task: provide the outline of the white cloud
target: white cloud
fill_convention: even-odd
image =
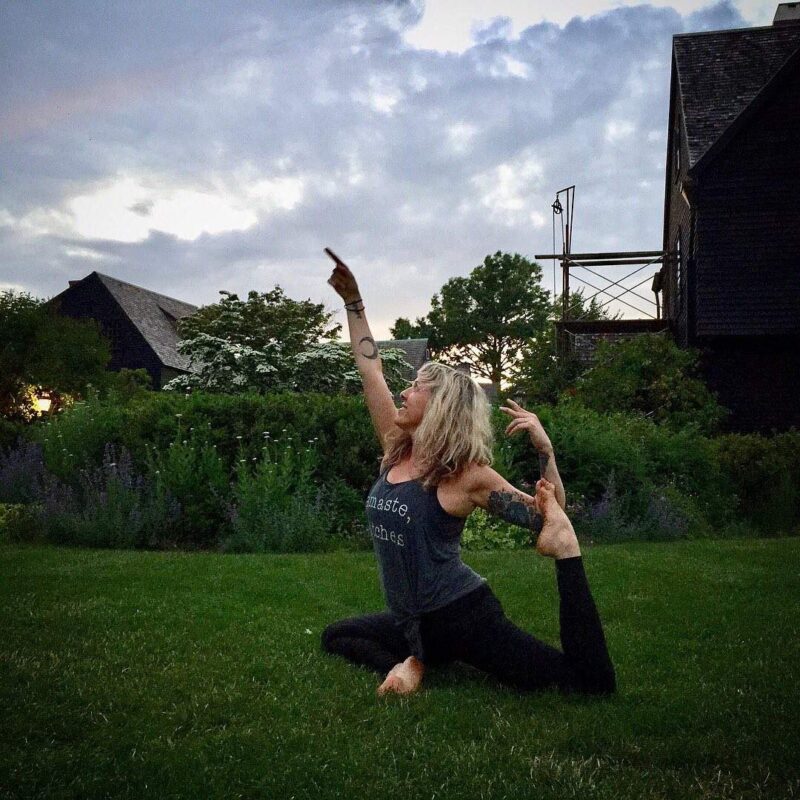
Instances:
[[[381,114],[390,115],[394,112],[395,107],[404,97],[404,93],[395,85],[383,78],[372,76],[368,82],[368,88],[355,91],[352,96],[354,100],[370,107]]]
[[[459,122],[447,127],[447,133],[448,141],[451,148],[456,154],[464,154],[469,151],[473,140],[478,131],[476,126],[467,122]]]
[[[518,223],[524,218],[534,219],[535,209],[530,207],[535,193],[540,188],[543,174],[543,165],[533,153],[525,152],[514,160],[500,164],[472,178],[472,184],[479,192],[479,203],[489,210],[493,219],[506,225],[513,225]]]
[[[305,191],[305,181],[296,175],[254,179],[227,189],[219,179],[211,189],[177,187],[164,176],[157,179],[128,176],[119,176],[85,193],[68,198],[61,208],[37,208],[17,219],[5,209],[0,210],[0,226],[11,227],[28,236],[51,236],[99,239],[130,244],[144,241],[153,232],[165,233],[185,241],[194,241],[204,234],[214,235],[234,231],[244,231],[258,224],[260,216],[293,209],[302,202]],[[109,256],[81,247],[72,247],[64,251],[68,257],[99,260]]]
[[[605,126],[605,140],[612,144],[617,143],[632,136],[636,129],[634,123],[629,120],[609,120]]]
[[[247,195],[255,201],[260,211],[270,212],[278,210],[290,211],[303,201],[305,182],[300,177],[279,177],[260,180],[245,189]]]
[[[561,3],[524,0],[425,0],[425,12],[419,23],[405,32],[405,40],[414,47],[445,52],[463,52],[474,44],[473,32],[482,28],[489,21],[501,15],[510,19],[511,24],[506,31],[509,37],[528,27],[547,21],[563,26],[576,16],[585,18],[611,11],[622,6],[642,5],[641,0],[571,0]],[[767,25],[771,23],[777,4],[758,0],[733,0],[732,4],[751,25]],[[655,5],[670,7],[684,16],[714,3],[708,0],[666,0]]]
[[[462,25],[469,52],[444,54],[407,46],[404,33],[422,2],[363,3],[335,0],[249,5],[239,0],[209,5],[201,16],[178,4],[162,4],[157,37],[150,16],[128,14],[123,0],[110,0],[100,27],[91,0],[75,0],[71,15],[18,15],[6,39],[9,63],[18,64],[14,82],[0,85],[0,116],[29,117],[30,106],[49,110],[35,129],[0,125],[0,237],[6,282],[28,285],[37,296],[63,290],[68,277],[105,256],[118,277],[195,303],[214,302],[221,287],[240,293],[279,282],[290,295],[336,304],[325,281],[330,272],[320,249],[327,243],[353,265],[369,301],[376,335],[384,337],[393,318],[426,314],[430,297],[449,277],[464,273],[493,251],[549,252],[552,245],[550,204],[558,187],[577,184],[575,249],[656,249],[660,246],[671,36],[688,29],[739,24],[731,5],[709,5],[697,21],[652,5],[612,9],[605,16],[523,30],[547,14],[588,15],[611,3],[580,1],[559,5],[512,0],[429,2],[426,17],[443,7],[445,35]],[[42,41],[59,41],[57,54],[36,44]]]
[[[487,70],[487,74],[494,78],[507,78],[511,77],[526,78],[530,76],[530,68],[524,63],[506,53],[501,53],[496,56],[488,66]]]
[[[113,256],[109,254],[100,252],[89,248],[72,246],[65,246],[64,253],[67,257],[72,258],[93,261],[120,261],[119,256]]]
[[[92,192],[74,197],[67,201],[66,206],[73,219],[74,231],[81,237],[89,239],[101,239],[130,243],[143,241],[154,231],[173,235],[180,239],[191,241],[204,234],[217,234],[229,231],[244,230],[256,224],[259,219],[253,210],[243,206],[240,199],[218,188],[214,191],[204,191],[192,188],[177,188],[161,181],[156,183],[128,176],[123,176]]]

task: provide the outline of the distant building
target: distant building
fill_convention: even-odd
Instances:
[[[412,366],[405,377],[410,381],[415,379],[418,371],[423,364],[430,359],[430,352],[427,338],[411,339],[383,340],[375,342],[380,350],[394,348],[402,350],[405,356],[406,361]]]
[[[188,360],[178,352],[177,320],[195,312],[197,307],[97,272],[93,272],[81,280],[70,281],[68,289],[48,301],[59,313],[72,318],[95,320],[111,343],[112,355],[108,368],[113,371],[144,368],[150,374],[154,388],[159,389],[171,379],[190,370]]]

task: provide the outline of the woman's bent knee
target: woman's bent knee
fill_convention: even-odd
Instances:
[[[321,645],[323,650],[328,653],[335,653],[335,641],[337,637],[337,623],[332,623],[324,629],[321,635]]]

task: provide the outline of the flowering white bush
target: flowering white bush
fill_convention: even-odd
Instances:
[[[356,366],[350,345],[340,342],[323,342],[312,345],[296,356],[293,362],[293,390],[298,391],[312,391],[324,393],[335,393],[356,394],[362,391],[361,377]],[[406,383],[410,367],[402,350],[395,348],[382,350],[380,354],[384,375],[391,391],[399,391]]]
[[[201,333],[193,338],[182,341],[177,348],[181,353],[188,356],[194,371],[177,377],[163,387],[169,391],[186,391],[192,389],[202,389],[217,393],[278,391],[290,388],[277,378],[283,359],[281,344],[274,340],[257,349],[216,336]]]

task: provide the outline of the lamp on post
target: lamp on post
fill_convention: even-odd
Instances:
[[[36,391],[36,399],[35,401],[36,409],[41,415],[49,412],[52,402],[52,398],[50,392],[43,390]]]

